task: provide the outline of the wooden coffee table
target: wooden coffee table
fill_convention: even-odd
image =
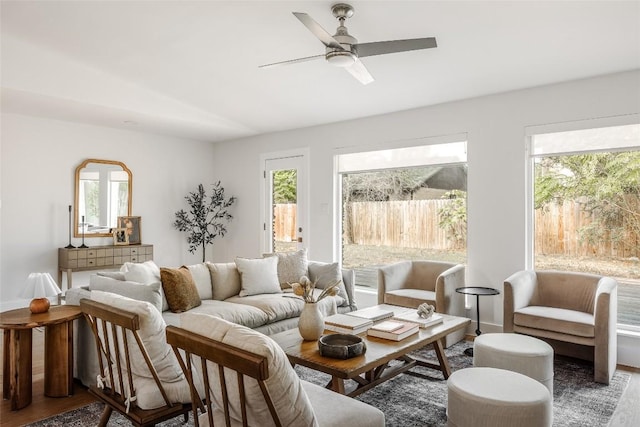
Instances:
[[[365,340],[367,349],[364,355],[344,360],[324,357],[319,354],[318,341],[304,341],[296,328],[272,335],[271,336],[284,350],[292,364],[298,364],[331,375],[331,381],[326,387],[334,391],[353,397],[391,378],[416,366],[424,366],[440,370],[446,380],[451,373],[447,358],[444,353],[441,339],[452,332],[464,328],[470,323],[470,319],[442,314],[444,318],[443,323],[424,329],[420,329],[418,333],[397,342],[368,336],[364,333],[359,335]],[[410,357],[408,353],[427,345],[433,345],[439,364],[432,363]],[[345,390],[345,382],[349,378],[357,383],[356,389]],[[397,310],[402,308],[388,305],[380,305],[379,307],[391,310]],[[399,360],[403,363],[395,364],[390,367],[388,363],[394,360]],[[325,329],[325,334],[334,333]]]
[[[82,316],[79,306],[70,305],[52,306],[47,313],[32,314],[28,308],[23,308],[0,313],[0,329],[4,329],[3,399],[11,399],[11,410],[17,410],[23,408],[32,402],[32,329],[36,327],[45,327],[45,364],[44,368],[45,382],[45,395],[51,397],[61,397],[73,394],[73,321]]]

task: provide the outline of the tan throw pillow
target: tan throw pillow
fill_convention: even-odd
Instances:
[[[170,311],[177,313],[186,311],[201,305],[201,301],[195,284],[191,274],[187,267],[183,266],[178,269],[160,268],[162,286],[169,306]]]
[[[308,267],[307,249],[306,248],[293,252],[281,252],[269,254],[265,254],[264,257],[278,257],[277,271],[277,275],[282,289],[289,288],[291,283],[299,282],[300,278],[308,275]]]
[[[212,263],[207,261],[206,263],[210,272],[213,291],[213,300],[223,300],[238,295],[241,289],[240,276],[235,263]]]

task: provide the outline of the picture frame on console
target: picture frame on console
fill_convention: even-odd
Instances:
[[[125,228],[114,228],[113,230],[112,228],[114,246],[115,245],[129,245],[129,238],[128,240],[129,235],[127,233],[127,229]]]
[[[119,216],[117,219],[117,229],[126,229],[126,232],[128,240],[128,244],[131,245],[141,244],[141,216]]]

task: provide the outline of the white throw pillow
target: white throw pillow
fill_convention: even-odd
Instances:
[[[191,313],[185,313],[181,319],[181,327],[187,330],[228,345],[266,357],[269,376],[264,382],[283,426],[318,426],[309,398],[282,348],[267,336],[244,326],[238,325],[210,315]],[[265,402],[259,386],[255,380],[245,380],[245,390],[247,401],[247,416],[249,425],[274,426],[268,407]],[[230,414],[237,422],[240,418],[240,401],[237,382],[228,379],[236,377],[231,370],[225,372],[229,392]],[[223,408],[218,367],[212,362],[208,362],[209,382],[213,394],[212,398],[218,408]],[[200,374],[201,364],[197,361],[194,365]],[[237,425],[232,421],[231,425]]]
[[[137,282],[145,284],[157,282],[161,282],[160,272],[160,268],[151,260],[141,263],[126,262],[121,268],[121,272],[124,272],[125,280]],[[162,312],[170,309],[162,288],[160,290],[162,301]]]
[[[124,272],[125,280],[143,283],[151,283],[160,281],[160,268],[152,261],[147,261],[143,263],[137,263],[127,262],[121,267],[121,271]]]
[[[282,293],[278,279],[277,270],[278,259],[275,257],[268,257],[266,258],[251,259],[241,258],[236,258],[235,262],[240,274],[241,284],[241,289],[239,296],[245,296],[261,294]]]
[[[205,263],[198,263],[200,264],[191,265],[187,266],[191,274],[201,300],[209,299],[213,298],[212,286],[212,282],[211,275],[209,269]]]
[[[91,275],[89,281],[89,290],[94,292],[94,290],[114,293],[120,295],[140,301],[150,302],[158,311],[162,312],[162,306],[161,283],[157,282],[146,284],[130,281],[120,281],[106,276],[98,275]]]

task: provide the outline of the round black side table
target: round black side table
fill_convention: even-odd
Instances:
[[[477,336],[481,335],[480,324],[480,313],[479,296],[488,296],[497,295],[501,293],[496,289],[487,287],[478,287],[472,286],[470,287],[465,287],[457,288],[456,292],[463,294],[472,295],[476,296],[477,325],[476,334]],[[473,347],[465,349],[464,353],[469,356],[473,356]]]

